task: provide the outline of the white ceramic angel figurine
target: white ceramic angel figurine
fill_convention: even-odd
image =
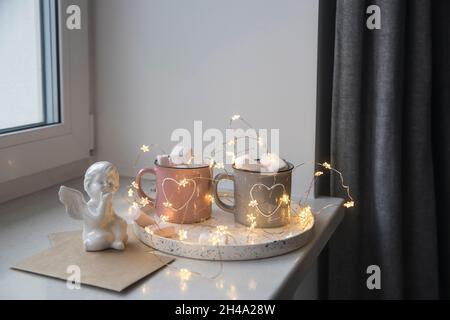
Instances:
[[[128,239],[127,234],[127,223],[114,212],[112,205],[112,195],[119,189],[119,177],[118,170],[110,162],[97,162],[90,167],[86,172],[84,182],[84,188],[91,199],[86,203],[82,194],[77,190],[61,186],[59,193],[59,199],[65,206],[67,211],[72,218],[84,221],[83,236],[83,242],[86,251],[99,251],[111,248],[118,250],[123,250]]]

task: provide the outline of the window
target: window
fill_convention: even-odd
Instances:
[[[57,18],[56,2],[51,0],[0,0],[0,134],[58,123],[60,122],[59,111],[58,55]]]
[[[90,158],[90,152],[93,148],[93,117],[91,113],[90,74],[89,9],[92,2],[87,0],[0,0],[0,202],[31,188],[45,187],[50,182],[56,183],[55,176],[62,182],[69,169]],[[66,22],[69,18],[68,8],[74,5],[80,7],[81,29],[73,30],[66,28]],[[28,178],[33,184],[26,183]]]

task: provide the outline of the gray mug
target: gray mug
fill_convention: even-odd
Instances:
[[[251,226],[252,222],[256,222],[255,228],[271,228],[280,227],[289,224],[290,220],[290,205],[292,172],[295,166],[288,162],[288,167],[275,173],[267,173],[238,169],[233,165],[233,174],[223,173],[216,176],[213,190],[217,206],[227,212],[235,214],[235,221],[247,226]],[[218,185],[221,180],[229,180],[233,181],[234,187],[234,204],[230,205],[223,202],[218,193]]]

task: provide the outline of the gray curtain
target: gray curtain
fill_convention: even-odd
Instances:
[[[433,299],[450,297],[450,57],[450,0],[383,0],[373,1],[351,0],[322,0],[320,4],[318,111],[316,159],[320,162],[329,160],[344,173],[347,182],[352,188],[357,207],[348,210],[345,219],[329,243],[321,259],[322,297],[336,299]],[[344,196],[337,178],[319,180],[316,190],[317,195]],[[367,30],[366,25],[366,7],[376,3],[381,9],[381,30]],[[381,269],[381,290],[369,290],[366,286],[366,270],[369,265],[378,265]]]

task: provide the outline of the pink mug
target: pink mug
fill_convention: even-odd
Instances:
[[[146,168],[141,170],[136,177],[137,190],[138,194],[141,198],[147,198],[156,208],[156,212],[160,217],[164,217],[166,221],[179,224],[188,224],[201,222],[211,218],[212,199],[211,191],[212,183],[212,170],[209,165],[185,167],[177,167],[161,166],[155,162],[154,168]],[[143,192],[141,181],[143,176],[148,173],[156,176],[156,199],[151,198]]]

